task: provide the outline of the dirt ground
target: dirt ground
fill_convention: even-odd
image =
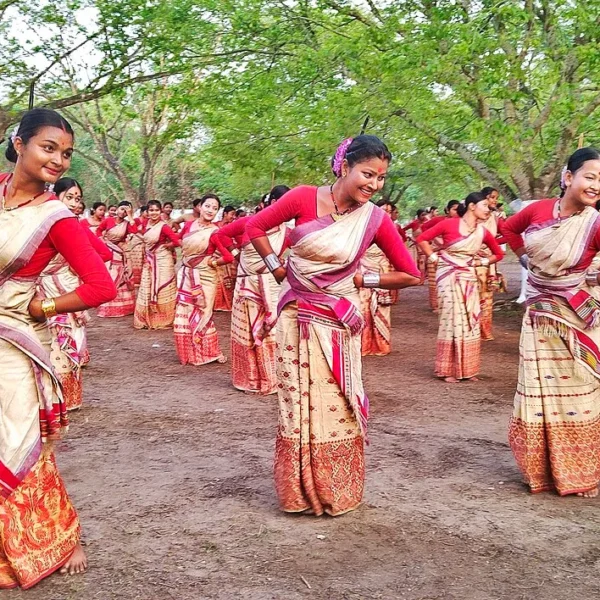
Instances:
[[[68,439],[60,444],[58,456],[61,471],[81,516],[90,566],[87,575],[69,578],[55,574],[30,591],[0,592],[0,598],[47,600],[145,599],[352,600],[364,599],[460,600],[597,598],[600,591],[600,500],[527,494],[507,444],[507,425],[516,383],[520,311],[495,312],[495,341],[484,343],[482,382],[451,385],[434,380],[432,373],[437,323],[427,306],[427,290],[423,287],[404,291],[393,313],[393,353],[388,357],[365,359],[365,381],[372,405],[365,502],[360,509],[339,518],[284,515],[278,510],[271,475],[276,419],[276,397],[249,397],[232,389],[227,366],[182,367],[177,362],[171,332],[135,332],[129,319],[95,320],[90,328],[91,365],[85,372],[84,410],[73,416]],[[228,314],[216,317],[224,348],[228,348]],[[515,263],[504,265],[514,296],[518,277]]]

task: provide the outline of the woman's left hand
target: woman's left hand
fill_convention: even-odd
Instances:
[[[37,298],[33,298],[28,307],[29,314],[35,321],[40,322],[45,322],[46,318],[41,306],[41,300]]]
[[[354,284],[357,289],[364,287],[363,276],[361,273],[356,273],[353,279]]]

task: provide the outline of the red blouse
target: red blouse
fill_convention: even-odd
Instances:
[[[245,217],[236,219],[236,220],[220,228],[215,234],[224,246],[229,247],[235,244],[239,248],[250,241],[246,229],[246,225],[251,219],[250,215]]]
[[[99,255],[104,262],[109,262],[112,258],[112,252],[104,242],[100,239],[88,228],[82,228],[85,233],[89,239],[91,244],[94,249]]]
[[[106,217],[96,229],[96,234],[99,238],[103,232],[107,230],[112,228],[118,224],[115,217]],[[138,230],[138,224],[128,222],[127,227],[127,233],[135,234]]]
[[[206,252],[207,255],[211,255],[218,251],[226,262],[227,263],[233,263],[234,257],[223,243],[223,240],[218,237],[218,232],[216,229],[215,232],[211,234]],[[179,234],[181,241],[188,234],[195,221],[186,221],[183,227]]]
[[[448,217],[444,215],[434,217],[428,221],[424,222],[421,227],[422,232],[423,232],[441,222]]]
[[[510,246],[512,250],[516,252],[524,247],[524,241],[521,234],[525,232],[528,227],[532,225],[555,220],[554,208],[558,199],[543,199],[533,203],[503,222],[501,229],[503,236]],[[600,227],[584,251],[581,261],[577,265],[577,269],[585,269],[589,267],[594,257],[600,250]]]
[[[62,219],[53,225],[47,236],[42,242],[28,264],[13,276],[18,277],[28,278],[38,276],[56,254],[60,253],[83,282],[75,291],[84,303],[92,308],[116,298],[117,291],[112,279],[104,264],[103,260],[92,245],[91,238],[93,234],[82,227],[77,219],[74,217]]]
[[[246,232],[250,240],[260,237],[266,236],[268,231],[281,224],[294,219],[297,226],[317,219],[317,188],[313,186],[300,186],[291,190],[275,203],[251,217],[246,226]],[[397,271],[403,272],[420,278],[420,273],[398,233],[395,225],[387,213],[375,235],[373,241],[384,253]],[[377,206],[375,210],[383,210]]]
[[[447,218],[422,233],[416,240],[417,243],[424,241],[430,242],[437,237],[442,237],[444,247],[466,237],[460,231],[461,218]],[[489,230],[484,228],[484,233],[483,242],[492,252],[499,262],[504,256],[503,252],[496,240]]]
[[[176,246],[181,246],[180,238],[168,225],[163,223],[158,243],[163,244],[171,242]],[[141,232],[143,234],[147,231],[149,223],[147,221]]]

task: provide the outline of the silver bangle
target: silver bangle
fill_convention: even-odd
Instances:
[[[590,272],[586,274],[585,280],[587,285],[591,287],[594,286],[598,286],[598,276],[600,272],[596,271],[597,272]]]
[[[240,254],[240,250],[236,248],[233,248],[230,253],[232,254],[232,256],[236,257]]]
[[[437,262],[439,258],[437,253],[436,252],[432,252],[427,258],[427,262],[429,263],[433,263]]]
[[[490,265],[490,259],[487,257],[481,257],[479,258],[481,266],[486,266],[486,267]]]
[[[368,288],[376,288],[380,286],[380,282],[381,278],[379,273],[374,272],[370,272],[363,275],[363,287]]]
[[[277,255],[273,252],[263,258],[263,260],[269,271],[272,272],[282,266],[280,261]]]

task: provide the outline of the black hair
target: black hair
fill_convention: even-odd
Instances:
[[[118,208],[118,204],[117,204],[111,203],[113,204],[109,204],[108,207],[109,211],[112,208]]]
[[[156,200],[149,200],[147,204],[147,208],[149,208],[151,206],[155,206],[162,210],[162,205],[160,201]]]
[[[457,200],[450,200],[447,204],[445,210],[445,212],[449,212],[452,207],[462,204]]]
[[[424,214],[428,212],[427,209],[418,209],[416,214],[417,218],[418,218]]]
[[[66,177],[58,180],[54,187],[54,192],[58,197],[61,193],[65,192],[74,187],[78,188],[83,197],[83,192],[81,186],[75,179]]]
[[[127,201],[121,201],[120,203],[119,201],[118,207],[126,206],[127,207],[132,207],[132,206],[131,202]]]
[[[86,206],[82,199],[80,199],[79,202],[82,206],[85,211]]]
[[[236,217],[240,218],[242,214],[247,214],[247,211],[244,209],[241,208],[236,210]]]
[[[92,212],[95,213],[95,212],[99,207],[104,206],[106,209],[106,204],[103,202],[94,202],[92,205]]]
[[[45,108],[36,108],[26,112],[23,116],[17,130],[16,135],[26,144],[44,127],[54,127],[62,129],[68,133],[74,138],[74,132],[69,122],[56,111]],[[16,163],[18,158],[12,139],[9,136],[8,145],[5,154],[7,160],[12,163]]]
[[[348,147],[344,156],[348,164],[351,168],[356,164],[375,158],[391,162],[393,156],[384,142],[374,135],[363,134],[354,138]],[[331,166],[334,167],[335,155],[331,160]]]
[[[429,212],[435,212],[433,211],[438,210],[438,207],[436,206],[432,206],[429,208]]]
[[[486,197],[492,193],[493,192],[498,192],[498,190],[496,188],[489,186],[483,188],[482,189],[480,192],[482,194]]]
[[[394,206],[391,201],[390,201],[386,199],[381,199],[375,204],[379,207],[383,207],[387,205]]]
[[[468,194],[464,201],[459,205],[458,209],[458,213],[461,217],[465,215],[469,206],[469,205],[478,203],[486,199],[486,195],[485,197],[481,192],[473,192]]]
[[[163,204],[163,208],[167,206],[168,205],[172,206],[170,207],[174,207],[174,206],[173,202],[169,201],[168,201]]]
[[[268,194],[268,200],[265,200],[266,205],[269,205],[278,200],[290,190],[289,186],[283,185],[277,185],[272,188]]]
[[[223,210],[223,214],[231,212],[231,211],[235,211],[235,207],[234,207],[230,205],[226,205]],[[215,197],[216,199],[216,195],[211,197]],[[220,200],[219,203],[220,205]],[[217,199],[218,201],[218,198]]]
[[[204,195],[200,198],[196,198],[193,202],[193,207],[204,204],[205,201],[209,199],[213,199],[217,201],[219,209],[221,206],[221,202],[219,197],[215,194],[214,194],[209,193]]]
[[[593,147],[587,147],[585,148],[581,148],[575,151],[569,158],[567,162],[566,169],[573,174],[581,168],[584,164],[586,162],[590,160],[596,160],[600,159],[600,151]],[[560,186],[562,190],[560,196],[564,196],[566,189],[561,179]]]
[[[148,210],[148,205],[143,205],[139,207],[140,213],[140,214]]]

